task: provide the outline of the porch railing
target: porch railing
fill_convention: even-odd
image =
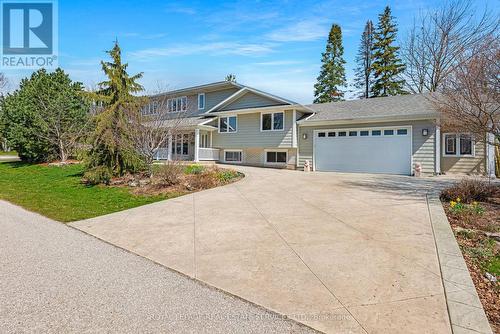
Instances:
[[[219,149],[211,148],[199,148],[199,152],[198,159],[201,161],[218,161],[219,159]]]

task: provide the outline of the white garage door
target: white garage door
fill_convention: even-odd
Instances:
[[[346,129],[318,130],[314,132],[314,164],[316,170],[321,171],[358,172],[374,173],[403,174],[407,175],[411,174],[412,139],[410,126],[402,126],[404,127],[378,128]]]

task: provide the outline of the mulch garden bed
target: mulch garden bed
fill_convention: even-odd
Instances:
[[[451,207],[449,202],[443,201],[445,210],[465,260],[479,296],[492,328],[495,333],[500,333],[500,283],[492,281],[485,276],[487,272],[500,280],[500,241],[496,239],[491,235],[500,233],[500,196],[496,196],[485,202],[479,202],[478,205],[484,209],[483,213],[463,212],[458,213]]]

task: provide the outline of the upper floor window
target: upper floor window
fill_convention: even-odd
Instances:
[[[144,106],[142,112],[143,115],[152,115],[157,113],[158,112],[159,104],[157,101],[154,101]]]
[[[186,111],[187,109],[187,99],[186,95],[181,97],[173,98],[167,100],[167,110],[170,112],[175,112]]]
[[[444,134],[444,144],[443,142],[444,150],[444,156],[474,156],[475,152],[474,151],[474,142],[472,136],[469,134]]]
[[[198,94],[198,109],[204,109],[205,107],[205,93],[202,93]]]
[[[237,117],[235,116],[230,116],[226,117],[220,117],[219,120],[219,132],[222,133],[229,133],[236,132],[237,130]]]
[[[284,112],[276,112],[272,113],[265,113],[261,114],[261,131],[274,131],[283,130],[284,128]]]

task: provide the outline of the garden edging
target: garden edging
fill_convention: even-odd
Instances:
[[[428,195],[427,200],[430,218],[434,236],[442,278],[452,330],[453,334],[464,333],[481,333],[488,334],[493,333],[489,323],[460,249],[446,215],[444,209],[438,196],[434,195]]]

